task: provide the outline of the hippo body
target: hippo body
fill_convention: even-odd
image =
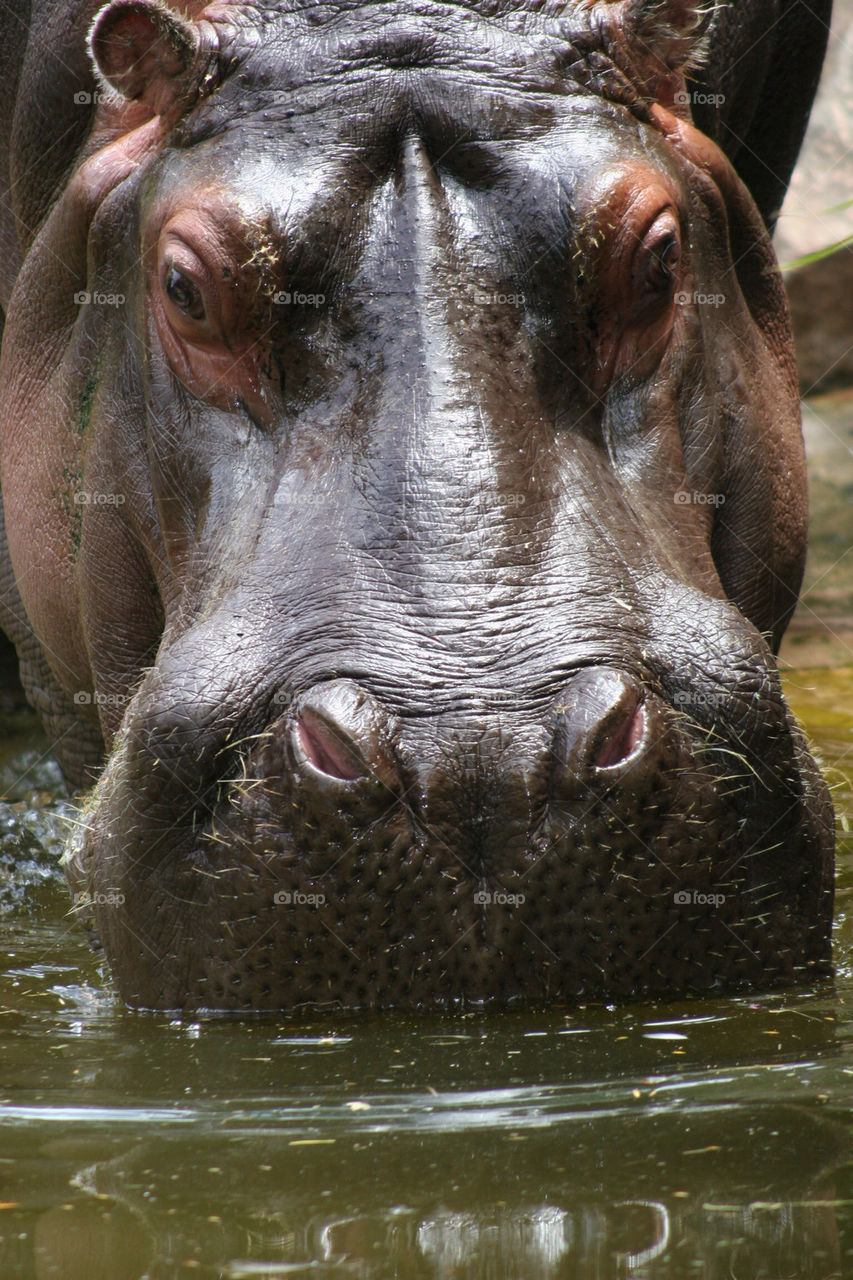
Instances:
[[[89,907],[123,998],[137,1008],[415,1007],[662,995],[796,981],[829,967],[834,828],[826,787],[781,694],[774,656],[800,590],[808,518],[796,375],[786,304],[768,237],[802,138],[824,51],[830,4],[763,0],[703,12],[682,0],[267,3],[33,3],[3,10],[1,300],[6,319],[0,371],[0,460],[6,536],[0,621],[71,786],[89,790],[67,864],[77,903]]]

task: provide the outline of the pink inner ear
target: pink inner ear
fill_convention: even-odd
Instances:
[[[190,64],[197,44],[197,33],[192,25],[154,0],[116,0],[97,19],[90,38],[91,55],[103,77],[126,97],[136,99],[145,97],[150,93],[162,93],[171,78],[180,76]]]
[[[156,26],[149,14],[130,11],[124,14],[108,36],[108,40],[120,50],[127,49],[129,57],[132,52],[136,56],[150,45],[157,35]]]

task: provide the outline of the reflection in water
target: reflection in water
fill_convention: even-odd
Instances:
[[[276,1131],[281,1115],[242,1117],[241,1132],[223,1137],[211,1115],[207,1135],[166,1133],[124,1146],[120,1153],[76,1169],[67,1203],[44,1210],[34,1223],[34,1277],[74,1280],[157,1280],[189,1273],[204,1276],[290,1275],[302,1271],[369,1276],[429,1276],[439,1280],[496,1277],[593,1280],[611,1276],[796,1277],[807,1280],[841,1275],[841,1242],[835,1218],[832,1172],[852,1156],[846,1125],[817,1114],[813,1105],[773,1106],[770,1102],[748,1107],[684,1107],[656,1114],[617,1106],[530,1129],[419,1133],[393,1130],[382,1110],[373,1128],[327,1117],[318,1140]],[[9,1270],[15,1254],[1,1255],[0,1276],[32,1272]]]
[[[643,1211],[650,1221],[619,1222],[620,1206],[572,1213],[553,1206],[501,1210],[475,1216],[441,1213],[417,1222],[401,1212],[382,1220],[354,1219],[333,1221],[306,1233],[291,1231],[272,1222],[259,1223],[248,1242],[263,1245],[254,1257],[234,1257],[222,1263],[205,1262],[206,1244],[186,1236],[177,1251],[167,1249],[152,1258],[152,1243],[140,1225],[117,1207],[102,1211],[80,1206],[46,1211],[35,1227],[36,1280],[143,1280],[188,1273],[234,1277],[289,1275],[299,1272],[394,1276],[433,1276],[437,1280],[507,1276],[522,1280],[569,1276],[582,1280],[634,1274],[641,1267],[643,1276],[766,1276],[829,1277],[842,1274],[831,1202],[813,1207],[770,1205],[744,1209],[724,1207],[715,1215],[715,1229],[700,1243],[689,1221],[673,1226],[671,1251],[669,1214],[663,1205],[646,1204],[624,1207]],[[630,1243],[625,1251],[612,1250],[611,1237],[622,1236]]]
[[[544,1276],[554,1275],[557,1265],[574,1249],[573,1226],[570,1215],[557,1207],[543,1206],[538,1208],[502,1210],[492,1217],[457,1214],[446,1212],[429,1217],[418,1225],[415,1238],[419,1252],[435,1262],[435,1276],[444,1278],[457,1274],[461,1266],[473,1258],[509,1258]]]
[[[596,1210],[584,1210],[578,1215],[553,1206],[514,1210],[504,1209],[491,1216],[476,1217],[445,1213],[422,1223],[417,1230],[417,1244],[422,1254],[433,1261],[436,1280],[471,1274],[493,1274],[500,1264],[511,1265],[519,1276],[555,1277],[564,1273],[564,1264],[574,1260],[574,1274],[579,1266],[588,1266],[591,1250],[596,1262],[596,1272],[607,1258],[633,1269],[663,1256],[670,1242],[670,1217],[666,1206],[649,1202],[630,1202]],[[624,1249],[615,1249],[612,1242],[624,1236]]]
[[[82,1201],[46,1210],[37,1220],[34,1231],[35,1277],[39,1280],[138,1280],[147,1273],[153,1258],[153,1241],[138,1217],[121,1205]]]

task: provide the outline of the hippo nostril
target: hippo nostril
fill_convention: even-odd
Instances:
[[[315,686],[300,696],[294,704],[289,720],[290,743],[295,763],[304,771],[308,765],[315,780],[318,773],[338,783],[352,783],[371,779],[392,790],[398,789],[399,778],[390,743],[390,718],[375,698],[353,681],[342,679]]]
[[[642,741],[645,733],[645,712],[643,704],[639,704],[628,713],[621,722],[617,722],[612,733],[606,734],[594,753],[592,762],[596,768],[611,768],[623,762],[633,755]]]
[[[328,725],[309,713],[304,713],[296,722],[295,731],[301,748],[307,760],[321,772],[344,781],[351,781],[366,774],[366,769],[347,742]]]
[[[585,668],[575,676],[556,706],[554,746],[558,771],[581,779],[595,770],[615,769],[640,751],[648,732],[648,721],[641,689],[625,674],[613,668]]]

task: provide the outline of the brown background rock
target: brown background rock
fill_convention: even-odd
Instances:
[[[804,145],[778,224],[775,239],[776,251],[782,264],[853,235],[853,207],[831,212],[846,201],[853,201],[853,0],[835,0],[831,35],[822,81],[812,114]],[[853,244],[820,261],[785,273],[792,308],[803,394],[853,384]]]

